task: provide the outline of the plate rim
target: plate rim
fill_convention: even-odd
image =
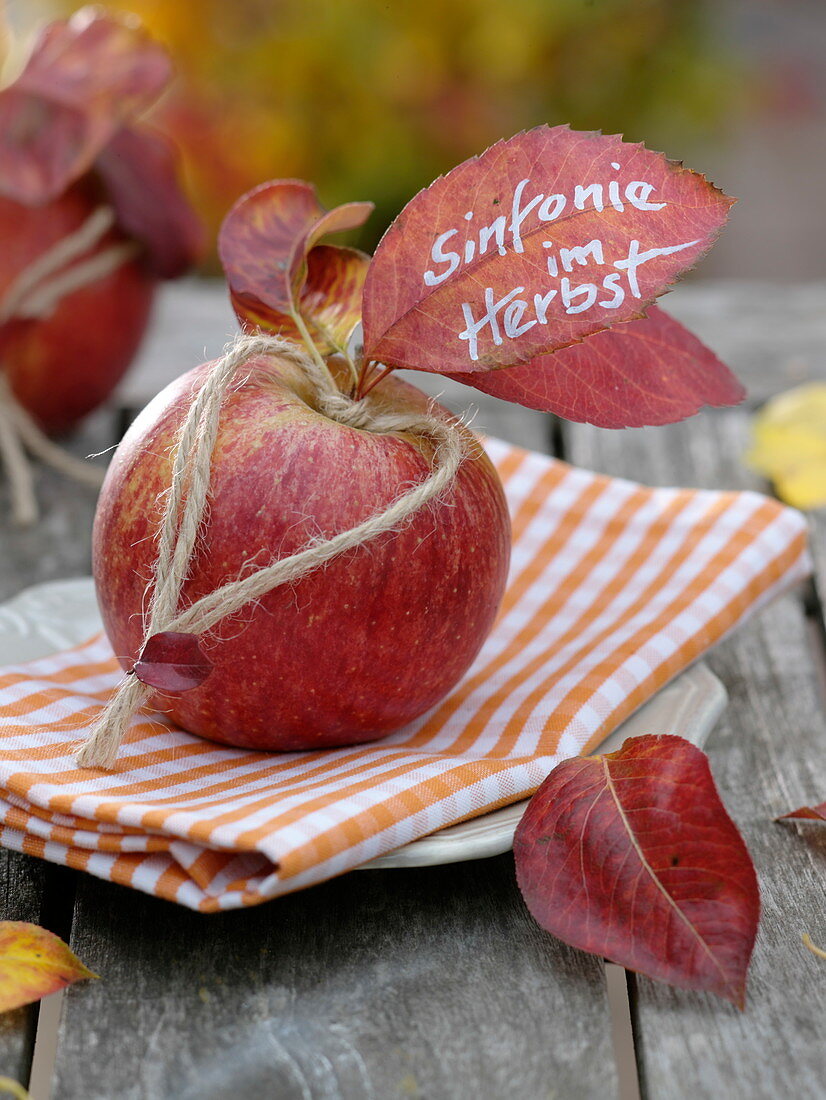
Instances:
[[[516,829],[531,799],[524,798],[498,809],[436,831],[378,857],[360,866],[358,870],[373,870],[438,865],[496,856],[511,850]],[[698,660],[680,672],[644,703],[603,740],[589,755],[615,750],[635,732],[625,728],[639,723],[647,707],[661,699],[669,689],[682,688],[690,700],[692,694],[700,697],[703,710],[686,712],[685,698],[674,709],[677,728],[662,732],[677,733],[701,748],[727,706],[728,694],[723,683],[703,660]]]

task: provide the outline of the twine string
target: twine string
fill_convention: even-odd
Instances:
[[[326,373],[296,346],[278,337],[254,335],[239,337],[216,362],[191,405],[179,435],[164,512],[160,526],[152,596],[145,622],[143,645],[154,634],[168,631],[201,634],[278,586],[295,582],[341,554],[398,528],[449,489],[465,455],[465,438],[458,423],[443,420],[431,413],[411,414],[392,412],[372,396],[354,402],[338,391]],[[382,510],[351,529],[311,543],[305,548],[227,583],[179,610],[181,589],[189,573],[194,548],[202,528],[210,487],[212,457],[218,434],[223,401],[240,367],[258,356],[277,356],[300,367],[310,384],[320,412],[346,425],[378,433],[407,433],[427,440],[434,446],[429,475]],[[148,702],[154,690],[128,673],[119,684],[77,757],[79,766],[109,768],[114,764],[123,737],[135,712]]]
[[[26,266],[18,275],[0,299],[0,326],[13,320],[35,320],[48,316],[65,296],[104,277],[119,267],[135,254],[138,246],[133,242],[115,243],[84,259],[85,255],[98,244],[115,223],[115,215],[110,207],[100,206],[73,232],[62,238]],[[81,483],[98,489],[103,482],[103,470],[75,457],[52,441],[39,427],[13,394],[4,368],[0,362],[0,454],[9,484],[12,519],[18,526],[28,526],[36,522],[39,512],[35,493],[32,467],[28,456],[32,455],[60,473]]]
[[[5,372],[0,362],[0,453],[8,482],[12,519],[17,526],[25,527],[34,524],[40,515],[34,486],[33,468],[28,456],[32,455],[56,471],[82,484],[98,489],[102,484],[105,471],[90,462],[77,458],[51,440],[39,427],[13,394]]]
[[[27,307],[27,303],[43,284],[93,248],[114,225],[116,219],[111,207],[101,206],[94,210],[78,228],[58,241],[25,267],[6,290],[0,303],[0,325],[14,317],[31,317],[32,313]]]
[[[9,482],[12,517],[14,523],[19,526],[28,526],[34,523],[38,516],[38,511],[35,493],[32,468],[25,453],[14,419],[13,406],[9,400],[11,396],[5,374],[0,369],[0,455]]]

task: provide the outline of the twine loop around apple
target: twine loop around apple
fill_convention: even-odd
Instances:
[[[138,246],[132,241],[117,242],[88,255],[115,224],[115,213],[110,207],[100,206],[74,231],[59,240],[19,272],[0,300],[0,327],[14,320],[30,321],[48,317],[65,296],[106,276],[134,256]],[[13,394],[8,378],[0,362],[0,456],[9,482],[12,518],[20,526],[29,526],[38,519],[38,511],[30,456],[35,457],[64,475],[98,490],[102,485],[104,470],[75,457],[49,439]]]
[[[331,377],[298,347],[276,336],[250,335],[237,338],[214,365],[193,400],[179,434],[164,514],[160,525],[152,595],[144,621],[144,647],[151,637],[166,632],[201,634],[276,587],[296,581],[345,552],[399,527],[449,489],[464,458],[468,438],[458,421],[449,421],[431,413],[413,414],[395,413],[379,400],[363,399],[356,403],[337,390]],[[221,409],[226,395],[240,368],[259,356],[277,356],[301,367],[313,387],[320,411],[343,423],[381,433],[408,433],[428,439],[433,447],[429,476],[386,507],[353,528],[326,539],[315,540],[300,551],[226,583],[183,608],[179,607],[181,591],[204,520],[210,485],[212,455],[218,435]],[[76,759],[81,767],[111,768],[133,715],[149,702],[154,690],[128,672],[116,689]]]

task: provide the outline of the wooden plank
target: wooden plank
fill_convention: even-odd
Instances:
[[[748,388],[750,403],[760,403],[773,393],[815,378],[826,378],[826,315],[821,307],[826,293],[826,282],[784,286],[744,280],[704,281],[680,284],[662,300],[665,308],[705,340],[740,376]],[[182,280],[160,288],[154,322],[136,362],[118,391],[117,403],[138,409],[175,377],[209,357],[216,356],[238,328],[222,280]],[[487,408],[502,408],[501,403],[457,383],[408,371],[406,375],[432,393],[443,393],[448,406],[462,408],[473,402],[480,408],[483,428]],[[541,422],[526,412],[522,426],[524,446],[544,446],[534,442],[534,433]],[[782,343],[778,343],[777,332],[785,334]]]
[[[278,1097],[283,1100],[387,1100],[420,1096],[452,1100],[535,1100],[539,1096],[598,1097],[617,1094],[601,964],[554,941],[535,926],[519,898],[510,855],[484,861],[414,870],[359,872],[250,911],[203,917],[86,877],[80,887],[73,946],[103,979],[71,990],[66,997],[54,1097],[109,1100],[156,1096],[216,1100],[240,1095]]]
[[[6,600],[28,586],[50,580],[89,574],[91,566],[90,539],[96,500],[96,490],[78,484],[38,463],[35,467],[35,485],[42,518],[29,528],[15,528],[8,520],[8,489],[0,466],[0,599]],[[103,411],[92,416],[71,439],[62,443],[76,456],[82,457],[102,451],[113,443],[115,418],[111,412]]]
[[[0,850],[0,919],[39,923],[45,876],[45,867],[41,862],[6,850]],[[37,1006],[26,1006],[0,1015],[0,1076],[7,1076],[24,1084],[28,1081],[28,1077],[38,1012]]]
[[[90,572],[90,538],[96,493],[36,464],[36,491],[43,516],[35,526],[23,529],[13,527],[8,520],[8,492],[0,469],[0,566],[0,600],[6,600],[24,588],[40,582]],[[70,934],[62,899],[71,900],[74,876],[15,852],[1,850],[0,855],[0,919],[29,921],[42,924],[63,936]],[[39,1007],[35,1005],[0,1016],[0,1073],[22,1082],[27,1082]],[[65,445],[78,457],[98,452],[112,443],[113,414],[104,412],[91,418]]]
[[[820,1095],[826,1078],[826,1045],[823,1041],[823,1022],[826,1017],[825,964],[802,947],[801,934],[808,931],[816,942],[826,942],[826,836],[773,823],[773,817],[826,790],[823,746],[826,741],[826,722],[818,685],[820,652],[813,653],[800,591],[782,597],[716,649],[709,662],[728,687],[731,702],[708,747],[713,771],[727,807],[743,833],[757,867],[763,898],[763,917],[750,975],[747,1009],[744,1014],[710,997],[678,991],[642,978],[637,981],[636,1015],[638,1048],[644,1094],[653,1100],[734,1095],[751,1098]],[[748,413],[734,409],[664,429],[612,433],[581,426],[567,427],[568,454],[576,463],[662,485],[680,483],[715,488],[754,487],[755,481],[739,462],[747,437]]]
[[[754,280],[725,280],[705,281],[698,278],[679,285],[661,300],[663,307],[698,335],[737,373],[748,389],[748,399],[751,404],[761,403],[768,397],[792,386],[816,379],[826,379],[826,314],[822,306],[826,292],[826,281],[783,285]]]

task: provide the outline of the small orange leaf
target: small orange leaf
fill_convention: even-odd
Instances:
[[[793,821],[802,820],[820,822],[826,822],[826,802],[813,806],[803,806],[778,817],[774,820],[779,821],[789,820]]]
[[[0,921],[0,1011],[7,1011],[35,1001],[79,980],[99,977],[82,963],[58,936],[32,923],[15,921]]]

